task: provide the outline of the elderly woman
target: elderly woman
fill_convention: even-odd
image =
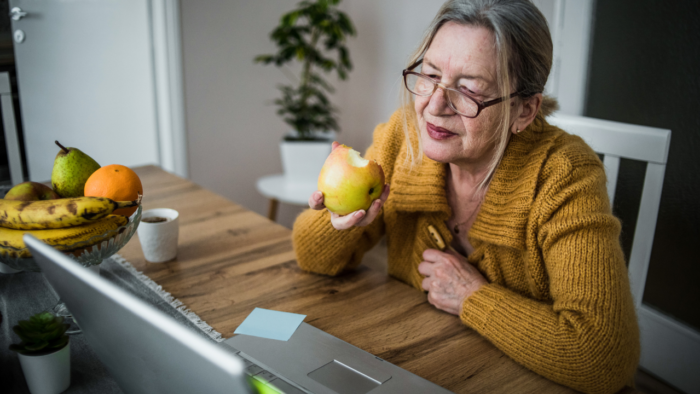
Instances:
[[[403,73],[407,95],[413,103],[396,112],[387,123],[378,126],[366,157],[377,160],[383,167],[388,185],[382,196],[368,208],[342,217],[324,210],[322,193],[317,191],[309,198],[310,209],[300,215],[294,225],[294,246],[301,269],[332,276],[359,265],[365,252],[387,235],[389,275],[427,292],[427,300],[437,308],[455,315],[521,365],[556,382],[589,393],[613,392],[632,382],[639,355],[639,335],[625,264],[619,241],[620,224],[612,214],[606,190],[604,169],[598,157],[582,140],[548,124],[545,117],[557,104],[542,94],[552,63],[552,42],[544,17],[528,0],[450,0],[442,7],[407,69]]]

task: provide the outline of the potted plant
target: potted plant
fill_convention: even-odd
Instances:
[[[25,379],[32,394],[50,394],[64,392],[70,385],[70,353],[69,338],[66,334],[69,325],[64,323],[64,318],[56,316],[49,312],[42,312],[30,317],[29,320],[19,321],[18,325],[14,326],[13,331],[21,338],[21,343],[10,345],[9,349],[18,353]]]
[[[277,112],[294,131],[285,136],[281,145],[281,153],[285,175],[291,178],[307,178],[311,176],[314,180],[331,150],[332,141],[322,135],[340,130],[337,120],[337,109],[329,100],[326,93],[333,93],[334,89],[319,72],[330,73],[334,71],[341,80],[346,79],[352,65],[345,42],[347,37],[355,35],[355,30],[350,18],[336,7],[341,0],[306,0],[299,3],[297,8],[283,15],[278,26],[269,35],[278,47],[277,53],[257,56],[254,62],[266,64],[274,63],[278,67],[297,62],[301,63],[301,75],[295,84],[278,86],[283,96],[274,101],[278,108]]]

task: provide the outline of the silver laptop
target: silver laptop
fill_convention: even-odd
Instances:
[[[245,335],[237,335],[225,341],[223,345],[206,340],[165,314],[81,266],[68,257],[29,235],[24,235],[25,242],[44,274],[78,322],[88,342],[119,385],[127,393],[253,393],[247,377],[269,384],[278,392],[290,394],[311,393],[324,394],[445,393],[449,391],[307,324],[303,322],[287,342]]]

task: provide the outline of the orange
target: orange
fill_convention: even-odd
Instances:
[[[140,179],[134,171],[125,166],[114,164],[102,167],[93,173],[88,179],[85,185],[84,192],[85,196],[106,197],[116,201],[132,201],[137,199],[139,194],[143,195],[143,188]],[[114,214],[130,216],[136,211],[137,207],[117,209],[112,213]]]

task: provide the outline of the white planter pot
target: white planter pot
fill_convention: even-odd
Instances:
[[[26,355],[18,354],[21,366],[29,389],[32,394],[57,394],[66,390],[70,385],[70,340],[68,344],[56,352],[45,355]]]
[[[325,161],[331,151],[332,145],[332,140],[319,142],[295,141],[285,141],[283,140],[280,145],[281,158],[285,176],[288,181],[297,182],[317,182],[318,176]]]

